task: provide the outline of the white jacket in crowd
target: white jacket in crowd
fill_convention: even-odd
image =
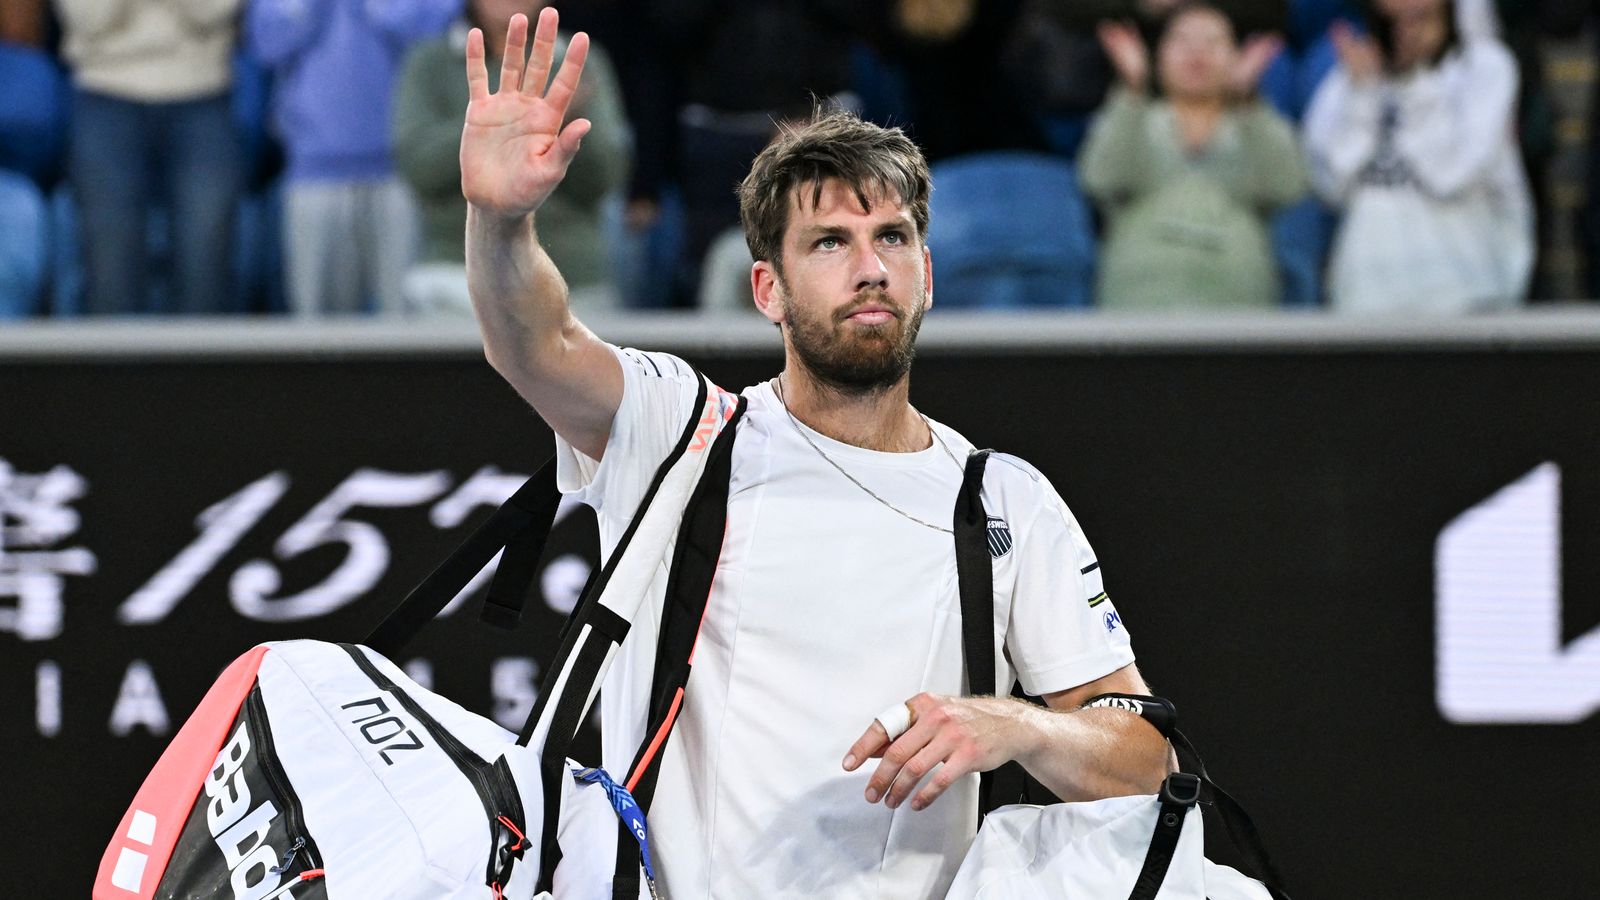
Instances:
[[[1314,96],[1305,119],[1305,140],[1315,188],[1343,214],[1327,274],[1330,303],[1335,310],[1359,313],[1454,313],[1515,307],[1525,297],[1534,259],[1535,241],[1532,205],[1514,129],[1518,74],[1513,55],[1495,39],[1473,35],[1433,67],[1360,85],[1341,67],[1327,77]]]

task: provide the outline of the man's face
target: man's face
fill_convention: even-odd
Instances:
[[[848,185],[832,179],[824,182],[818,201],[813,205],[814,185],[804,185],[791,194],[788,222],[781,247],[782,275],[769,262],[757,262],[752,278],[757,304],[770,320],[782,324],[787,343],[800,362],[823,383],[847,393],[863,394],[893,386],[909,371],[920,321],[931,300],[931,260],[909,211],[897,197],[867,194],[873,205],[865,210]]]

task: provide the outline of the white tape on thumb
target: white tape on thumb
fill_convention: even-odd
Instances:
[[[889,739],[893,741],[903,734],[911,726],[911,709],[904,703],[900,703],[886,709],[875,717],[877,722],[886,730]]]

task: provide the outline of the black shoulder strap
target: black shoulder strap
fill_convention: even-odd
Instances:
[[[593,577],[564,625],[552,663],[546,670],[535,705],[519,734],[518,742],[527,745],[555,690],[554,683],[572,660],[570,677],[580,684],[592,682],[603,663],[608,644],[621,644],[628,626],[598,602],[669,472],[686,451],[697,430],[708,393],[706,379],[700,375],[696,397],[688,421],[672,451],[663,459],[625,532],[597,576]],[[562,779],[566,776],[566,758],[582,720],[581,712],[588,699],[586,690],[563,690],[541,753],[541,776],[544,788],[544,843],[536,892],[552,890],[554,870],[562,855],[557,839]],[[586,638],[585,631],[595,632]]]
[[[1200,756],[1192,744],[1182,732],[1174,728],[1170,737],[1171,742],[1180,764],[1180,771],[1197,775],[1202,785],[1201,802],[1208,804],[1213,808],[1230,842],[1240,854],[1249,874],[1264,884],[1275,900],[1289,900],[1282,875],[1273,863],[1251,818],[1240,803],[1211,779]]]
[[[1283,880],[1269,858],[1253,822],[1240,804],[1211,780],[1192,745],[1175,726],[1176,711],[1170,702],[1160,698],[1110,694],[1094,698],[1090,703],[1115,706],[1117,700],[1141,701],[1139,713],[1170,739],[1179,757],[1181,771],[1169,777],[1161,789],[1161,808],[1146,859],[1131,900],[1148,900],[1158,892],[1173,855],[1186,810],[1197,802],[1213,805],[1231,842],[1239,850],[1252,876],[1261,881],[1275,900],[1290,900],[1282,887]],[[963,484],[955,506],[954,529],[962,621],[962,637],[970,695],[995,695],[995,669],[993,615],[993,573],[987,535],[987,517],[980,494],[989,450],[974,450],[969,454]],[[1020,767],[1012,763],[980,776],[979,819],[995,808],[992,795],[996,776],[1004,773],[1008,784],[1021,773]]]
[[[627,786],[642,810],[649,813],[665,749],[678,716],[690,672],[690,661],[701,627],[725,538],[733,449],[747,401],[742,396],[733,417],[725,426],[690,499],[676,540],[660,620],[647,729],[626,776]],[[636,900],[640,886],[640,850],[637,840],[619,819],[613,882],[613,900]]]
[[[388,657],[396,656],[496,555],[504,550],[479,619],[500,628],[511,629],[519,624],[538,562],[548,538],[560,499],[556,484],[556,464],[553,456],[398,604],[362,643]]]
[[[982,501],[982,488],[987,461],[993,450],[972,450],[968,456],[962,488],[958,494],[953,522],[960,600],[963,648],[969,696],[1003,696],[995,679],[996,670],[993,595],[993,560],[988,532],[988,516]],[[978,808],[980,820],[995,808],[1009,801],[1048,802],[1054,797],[1016,762],[1009,762],[994,770],[980,774]],[[1024,697],[1032,702],[1041,702],[1005,685],[1005,694]],[[1013,799],[998,800],[999,795]]]
[[[980,493],[990,450],[974,450],[968,456],[963,483],[956,505],[953,523],[955,541],[962,622],[962,633],[969,694],[977,696],[991,696],[996,693],[993,639],[993,571],[987,536],[987,518]]]
[[[963,482],[955,507],[953,525],[961,614],[963,649],[969,696],[991,696],[996,695],[993,611],[993,569],[987,534],[987,516],[982,502],[981,493],[989,450],[975,450],[968,454]],[[993,808],[994,771],[980,774],[979,793],[979,820]]]
[[[1159,805],[1156,824],[1140,871],[1128,900],[1155,900],[1165,880],[1185,823],[1188,811],[1199,801],[1201,781],[1197,776],[1179,772],[1170,775],[1163,783],[1158,797]]]
[[[479,620],[503,629],[514,629],[520,622],[561,498],[556,482],[557,466],[553,456],[399,603],[362,643],[389,658],[398,654],[498,553],[502,553]],[[697,396],[689,420],[672,452],[662,463],[638,511],[647,509],[663,478],[694,436],[707,393],[705,378],[699,377]],[[638,523],[637,514],[619,546],[625,546]],[[576,608],[563,629],[563,638],[579,616]]]

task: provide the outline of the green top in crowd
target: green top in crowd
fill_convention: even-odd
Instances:
[[[1261,74],[1281,47],[1277,38],[1256,36],[1240,48],[1228,17],[1207,3],[1181,6],[1169,19],[1158,43],[1156,65],[1161,97],[1149,97],[1150,54],[1132,24],[1104,24],[1099,34],[1121,80],[1091,133],[1079,160],[1083,187],[1109,217],[1100,263],[1098,299],[1103,308],[1144,310],[1213,307],[1269,308],[1279,304],[1280,284],[1267,226],[1267,215],[1299,199],[1307,190],[1307,177],[1291,124],[1254,95]]]

